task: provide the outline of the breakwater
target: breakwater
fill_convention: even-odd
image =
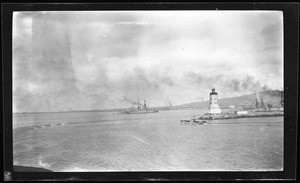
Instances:
[[[264,117],[268,117],[283,116],[284,114],[284,112],[282,111],[275,111],[267,112],[247,111],[247,113],[245,114],[232,113],[228,112],[229,113],[212,114],[206,113],[197,118],[197,119],[202,120],[207,120],[224,119],[229,119],[246,118]]]

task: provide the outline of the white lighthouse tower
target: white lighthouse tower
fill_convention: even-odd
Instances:
[[[212,91],[209,96],[210,98],[209,97],[210,101],[209,112],[211,114],[220,114],[221,112],[221,110],[217,102],[218,102],[218,96],[217,91],[216,93],[214,88],[213,87]]]

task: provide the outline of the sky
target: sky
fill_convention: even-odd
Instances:
[[[42,11],[13,12],[13,112],[47,112],[77,110],[94,110],[132,107],[138,100],[142,101],[145,99],[150,107],[177,105],[193,102],[207,101],[212,88],[215,88],[221,98],[233,97],[271,89],[283,90],[283,14],[279,11]]]

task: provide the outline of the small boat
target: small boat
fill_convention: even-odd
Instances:
[[[183,124],[188,124],[192,121],[188,120],[180,120],[180,122],[181,126]]]
[[[195,119],[193,122],[193,123],[201,125],[206,123],[206,121],[203,121]]]
[[[207,124],[207,122],[206,121],[202,121],[197,119],[193,119],[189,120],[180,120],[180,124],[192,124],[197,125],[195,124],[200,125]]]

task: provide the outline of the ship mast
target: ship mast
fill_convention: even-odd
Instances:
[[[146,110],[147,109],[146,100],[144,98],[144,109]]]
[[[261,98],[261,108],[264,108],[265,107],[262,96]]]
[[[255,105],[257,111],[259,108],[259,93],[256,93],[256,96]]]

